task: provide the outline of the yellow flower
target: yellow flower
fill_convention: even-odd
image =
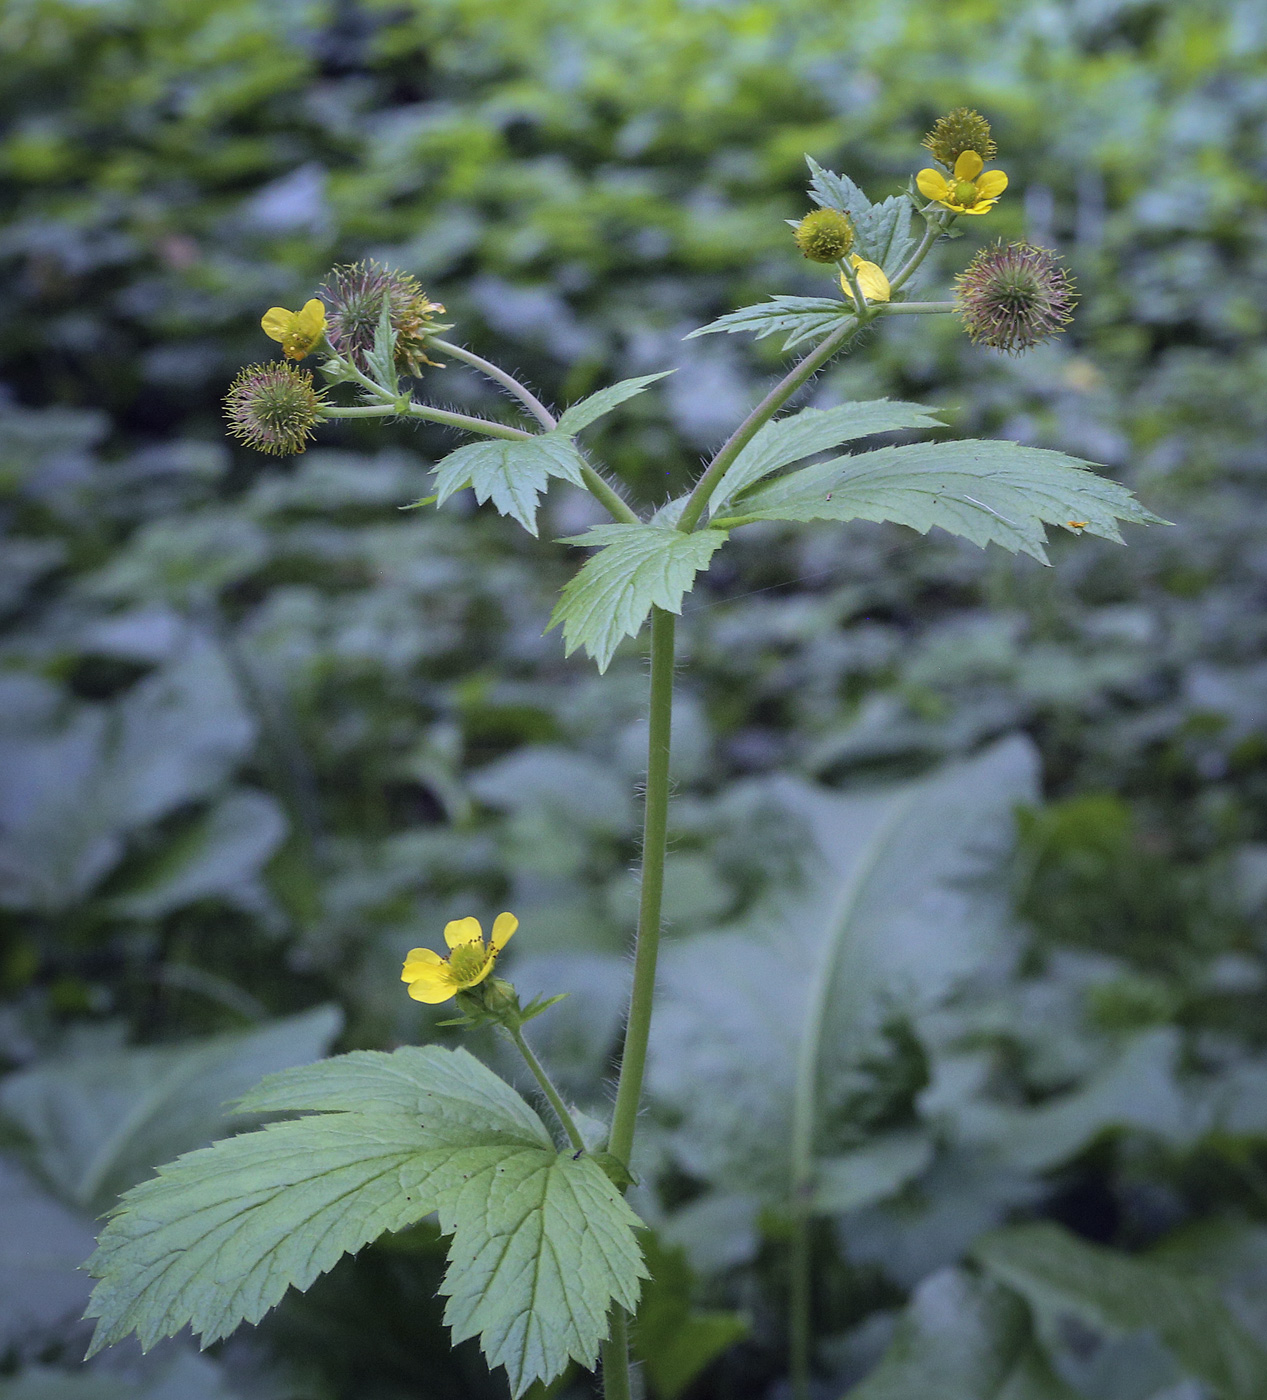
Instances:
[[[267,335],[282,345],[285,357],[298,361],[312,352],[322,340],[326,329],[326,315],[322,302],[314,298],[307,301],[300,311],[293,312],[281,307],[273,307],[262,317],[261,326]]]
[[[518,919],[513,915],[505,912],[498,915],[492,927],[491,944],[485,945],[481,924],[473,917],[450,921],[444,929],[445,940],[451,952],[446,960],[428,948],[414,948],[408,953],[401,976],[411,998],[430,1004],[438,1004],[483,981],[492,972],[498,954],[518,928]]]
[[[988,212],[1008,185],[1008,178],[1003,171],[990,171],[982,174],[983,162],[977,151],[969,149],[962,152],[955,163],[952,179],[948,180],[939,172],[930,168],[920,171],[916,178],[917,187],[924,196],[957,213],[979,215]]]
[[[891,295],[891,289],[886,274],[877,264],[866,261],[856,254],[850,258],[850,264],[854,271],[859,288],[868,302],[889,302]],[[852,296],[852,289],[843,272],[840,277],[840,285],[847,295]]]

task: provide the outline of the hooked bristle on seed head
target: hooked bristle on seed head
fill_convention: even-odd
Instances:
[[[1070,321],[1077,297],[1074,280],[1053,251],[1025,243],[1004,244],[1000,242],[979,252],[965,271],[956,278],[957,310],[972,341],[1016,355],[1062,332]]]

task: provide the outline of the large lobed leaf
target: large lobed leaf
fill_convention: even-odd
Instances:
[[[727,536],[723,530],[707,529],[688,534],[653,524],[609,524],[592,527],[586,534],[563,541],[572,544],[601,546],[564,589],[549,626],[563,625],[567,655],[582,645],[604,672],[621,638],[636,635],[654,605],[677,614],[696,574],[705,567]]]
[[[848,403],[827,410],[810,409],[766,423],[741,450],[710,497],[710,513],[715,514],[727,501],[788,464],[875,433],[943,426],[934,410],[918,404],[885,400]]]
[[[1007,442],[969,440],[886,447],[857,455],[840,457],[801,469],[754,491],[736,507],[744,521],[766,519],[797,520],[823,519],[888,521],[907,525],[923,533],[936,525],[982,546],[993,542],[1046,562],[1044,522],[1075,528],[1120,542],[1117,522],[1166,523],[1143,507],[1124,486],[1096,475],[1088,463],[1061,453]]]
[[[535,1380],[549,1381],[574,1360],[593,1366],[612,1303],[633,1310],[645,1270],[634,1233],[638,1220],[593,1159],[558,1153],[540,1119],[514,1091],[463,1050],[408,1047],[392,1053],[359,1052],[274,1076],[241,1101],[245,1111],[313,1111],[311,1116],[280,1122],[184,1156],[126,1195],[104,1231],[89,1269],[99,1280],[88,1314],[99,1319],[92,1352],[136,1331],[144,1348],[190,1324],[205,1344],[263,1316],[291,1286],[303,1290],[345,1254],[435,1212],[453,1241],[442,1291],[450,1298],[445,1317],[459,1340],[478,1334],[490,1365],[503,1365],[517,1397]]]
[[[985,1237],[972,1250],[989,1274],[1021,1294],[1039,1313],[1056,1318],[1071,1315],[1095,1329],[1112,1334],[1152,1331],[1165,1345],[1182,1368],[1209,1387],[1218,1400],[1260,1400],[1267,1392],[1267,1353],[1232,1314],[1209,1279],[1186,1277],[1148,1260],[1133,1258],[1081,1240],[1055,1224],[1042,1223],[1001,1230]]]
[[[535,536],[538,501],[553,476],[583,486],[582,468],[584,464],[567,431],[557,430],[521,439],[493,439],[463,446],[442,460],[436,468],[437,506],[465,487],[472,487],[480,504],[491,501],[501,514],[511,516]]]

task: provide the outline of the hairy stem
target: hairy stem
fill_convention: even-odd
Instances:
[[[573,1149],[579,1152],[584,1151],[585,1143],[569,1110],[538,1059],[527,1043],[519,1027],[508,1028],[508,1032],[563,1128]]]
[[[630,1163],[642,1090],[653,1007],[661,921],[668,811],[675,631],[676,615],[657,607],[652,609],[648,755],[643,834],[640,902],[632,989],[608,1149],[618,1160]],[[627,1325],[623,1314],[615,1310],[610,1338],[603,1348],[603,1375],[606,1400],[628,1400],[630,1389]]]
[[[476,354],[438,338],[432,337],[428,342],[436,349],[468,364],[502,386],[526,407],[548,432],[557,426],[556,419],[527,387],[507,372]]]
[[[886,303],[874,308],[882,315],[946,314],[958,310],[958,303],[953,301],[943,301],[941,302],[922,302]]]
[[[739,453],[759,430],[865,323],[854,317],[836,330],[788,372],[747,416],[714,457],[695,485],[679,520],[677,529],[688,532],[694,529],[707,506],[713,490]]]

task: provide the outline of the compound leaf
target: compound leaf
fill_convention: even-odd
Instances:
[[[651,524],[609,524],[592,527],[585,535],[568,538],[565,543],[602,546],[565,587],[549,626],[563,625],[566,654],[583,645],[604,672],[620,639],[637,634],[653,605],[677,614],[697,572],[706,568],[714,552],[728,537],[723,530],[707,529],[688,534]]]
[[[855,315],[853,305],[838,298],[811,298],[792,296],[774,296],[765,302],[738,309],[690,333],[685,340],[709,334],[749,332],[759,339],[778,332],[788,332],[783,348],[785,352],[806,339],[827,335]]]
[[[435,468],[438,506],[458,491],[472,486],[480,505],[490,501],[501,514],[510,515],[535,536],[538,501],[553,476],[581,486],[583,462],[567,431],[558,430],[521,439],[493,439],[464,446],[448,456]]]
[[[293,1286],[303,1290],[347,1253],[437,1212],[442,1230],[453,1237],[443,1291],[456,1341],[479,1334],[489,1364],[505,1366],[515,1397],[536,1380],[549,1381],[574,1360],[593,1366],[612,1303],[633,1310],[645,1272],[634,1230],[640,1223],[593,1159],[558,1153],[540,1119],[517,1094],[465,1051],[409,1047],[391,1054],[359,1052],[271,1077],[241,1102],[248,1111],[319,1110],[185,1155],[127,1194],[107,1225],[88,1269],[99,1279],[88,1313],[99,1319],[92,1352],[136,1331],[144,1348],[190,1324],[206,1343],[226,1335],[243,1321],[255,1322]]]
[[[883,399],[842,405],[827,410],[809,409],[765,424],[738,454],[715,489],[710,503],[712,511],[765,477],[795,461],[874,433],[943,426],[934,410],[918,404]]]
[[[925,532],[936,525],[982,546],[992,542],[1046,562],[1044,522],[1059,524],[1121,542],[1116,522],[1165,523],[1142,506],[1124,486],[1097,475],[1087,463],[1062,453],[1005,442],[969,440],[887,447],[806,467],[758,489],[742,503],[742,519],[816,519],[892,521]]]
[[[854,252],[882,267],[886,273],[893,274],[901,267],[916,241],[910,234],[911,204],[903,196],[893,196],[875,206],[849,177],[828,171],[807,155],[806,159],[811,173],[810,193],[816,204],[846,213],[853,223],[855,232]]]
[[[567,408],[559,419],[556,431],[571,435],[575,434],[628,399],[641,393],[653,383],[674,372],[671,370],[624,380],[605,388]]]

